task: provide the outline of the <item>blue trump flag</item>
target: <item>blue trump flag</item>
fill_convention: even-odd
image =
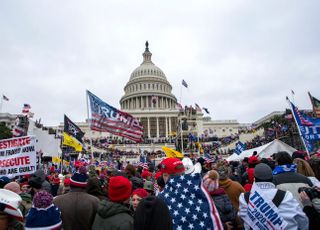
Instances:
[[[138,142],[142,141],[143,128],[138,119],[127,113],[119,110],[115,108],[103,101],[91,92],[87,90],[87,94],[89,99],[91,112],[90,127],[93,130],[101,132],[108,132],[112,134],[124,137],[132,140]]]
[[[234,151],[237,155],[241,155],[239,154],[244,151],[246,149],[246,145],[243,143],[239,141],[239,142],[236,143],[236,147]]]
[[[189,174],[172,177],[171,176],[164,189],[158,196],[163,199],[168,206],[173,223],[173,229],[179,230],[186,229],[200,230],[215,229],[223,230],[223,226],[219,216],[219,214],[208,191],[203,187],[201,175],[198,173],[194,174]]]
[[[314,148],[313,141],[315,141],[320,140],[320,118],[313,118],[299,111],[297,107],[288,99],[288,100],[290,104],[292,113],[294,117],[301,136],[306,146],[308,152],[312,152],[316,151],[315,146]]]

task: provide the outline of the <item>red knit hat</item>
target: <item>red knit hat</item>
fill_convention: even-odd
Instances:
[[[68,185],[69,187],[71,182],[70,178],[65,178],[64,181],[64,186],[68,187]]]
[[[133,195],[137,195],[142,198],[148,197],[147,196],[148,194],[146,190],[142,188],[137,188],[139,189],[135,189],[132,194],[133,197]]]
[[[132,189],[132,185],[130,181],[126,178],[122,176],[116,176],[110,178],[108,189],[108,195],[110,200],[114,202],[122,202],[130,198],[131,193]]]
[[[248,163],[251,164],[259,164],[260,163],[259,159],[255,156],[251,156],[250,158],[249,156]]]
[[[160,164],[160,171],[163,173],[174,174],[184,172],[184,166],[182,161],[176,158],[167,158],[163,160],[162,161]]]
[[[152,176],[152,173],[147,170],[145,170],[141,173],[141,177],[145,179],[146,179],[151,176]]]
[[[161,175],[162,177],[162,172],[158,171],[160,172],[157,172],[155,175],[155,179],[157,180]]]

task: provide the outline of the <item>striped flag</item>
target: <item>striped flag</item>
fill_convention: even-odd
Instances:
[[[124,137],[134,141],[139,142],[142,140],[143,131],[143,127],[140,123],[137,118],[134,117],[128,113],[121,111],[113,107],[100,99],[89,91],[87,91],[90,103],[91,112],[90,127],[93,130],[101,132],[108,132],[115,135]]]
[[[215,160],[207,154],[205,152],[204,155],[204,159],[206,163],[214,163]]]
[[[206,188],[204,188],[201,175],[199,173],[189,174],[178,176],[171,176],[162,192],[157,195],[166,203],[172,218],[173,225],[173,229],[179,230],[186,229],[200,230],[201,229],[211,229],[222,230],[224,229],[219,214],[211,197]]]
[[[317,118],[320,118],[320,100],[314,97],[309,93],[311,92],[308,92],[310,99],[312,104],[313,110],[314,113]]]
[[[195,102],[196,111],[198,112],[202,112],[202,110],[200,106],[196,103]]]

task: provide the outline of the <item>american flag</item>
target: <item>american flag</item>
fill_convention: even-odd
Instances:
[[[223,228],[218,212],[210,195],[203,185],[201,175],[197,173],[171,177],[167,183],[164,190],[158,196],[163,199],[168,206],[173,222],[174,229],[179,230],[185,229],[202,230],[210,230],[217,229],[222,230]]]
[[[143,133],[143,128],[138,120],[131,115],[115,108],[106,103],[99,98],[93,94],[91,92],[87,91],[90,103],[91,113],[91,129],[96,131],[103,132],[107,132],[111,133],[115,135],[121,136],[137,142],[141,142]]]
[[[134,165],[137,167],[142,167],[144,169],[148,169],[149,167],[148,168],[148,163],[139,162]]]
[[[147,161],[146,156],[140,155],[140,161],[134,165],[137,167],[142,167],[144,169],[148,169],[149,168],[148,165]]]
[[[204,159],[206,163],[214,163],[215,160],[207,154],[205,152],[204,155]]]
[[[29,113],[29,111],[31,108],[32,107],[28,104],[24,104],[23,106],[22,113]]]
[[[176,109],[180,110],[178,111],[183,111],[184,110],[181,104],[179,103],[176,104]]]
[[[314,124],[303,116],[302,115],[299,111],[297,107],[292,104],[294,103],[291,103],[297,116],[296,117],[298,124],[300,120],[301,125],[306,126],[313,126]]]
[[[196,103],[195,104],[196,111],[201,112],[202,112],[202,110],[200,106]]]

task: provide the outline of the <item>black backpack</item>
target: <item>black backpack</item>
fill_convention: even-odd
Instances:
[[[278,189],[272,201],[277,208],[281,203],[285,196],[286,192]],[[245,194],[244,192],[244,198],[247,203],[249,202],[249,200],[250,192],[246,192]]]

